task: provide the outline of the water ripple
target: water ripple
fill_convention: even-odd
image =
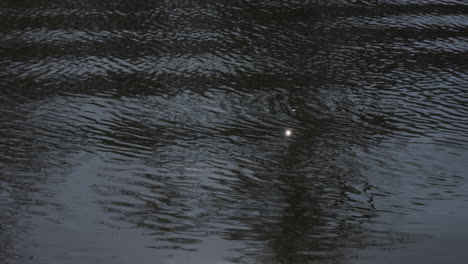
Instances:
[[[18,1],[5,0],[0,5],[0,208],[0,259],[40,263],[129,262],[135,259],[158,259],[165,263],[193,261],[207,263],[284,263],[347,262],[373,250],[395,252],[421,244],[425,252],[443,251],[445,256],[467,256],[464,252],[449,253],[450,248],[423,244],[430,239],[440,239],[436,230],[445,225],[447,234],[464,232],[462,227],[450,224],[454,216],[466,220],[466,160],[468,156],[468,78],[465,58],[468,51],[468,5],[462,0],[386,1],[220,1],[134,2]],[[428,259],[424,253],[416,258],[422,262]],[[447,245],[467,244],[451,240]]]

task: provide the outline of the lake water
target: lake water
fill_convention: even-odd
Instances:
[[[406,263],[468,263],[468,2],[464,0],[367,0],[294,1],[290,0],[240,1],[155,1],[2,0],[0,4],[0,263],[76,264],[81,263]]]

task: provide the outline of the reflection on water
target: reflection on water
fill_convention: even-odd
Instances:
[[[466,58],[468,50],[468,5],[463,1],[290,1],[142,1],[92,2],[46,0],[42,1],[3,1],[0,5],[0,206],[0,258],[6,263],[230,263],[392,263],[402,261],[433,263],[457,263],[468,256],[460,245],[468,243],[464,224],[468,219],[466,174],[468,155],[468,80]]]

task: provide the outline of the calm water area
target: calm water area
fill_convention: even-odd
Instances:
[[[468,0],[460,0],[143,0],[89,1],[67,0],[0,0],[0,264],[41,264],[126,263],[157,264],[199,263],[215,264],[376,263],[468,263]]]

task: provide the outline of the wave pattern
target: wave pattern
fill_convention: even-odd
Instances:
[[[354,257],[353,252],[370,248],[391,249],[425,240],[431,233],[429,225],[420,224],[417,233],[401,227],[403,221],[414,222],[412,216],[428,217],[440,201],[466,209],[466,161],[468,157],[468,6],[466,1],[290,1],[143,1],[91,2],[46,0],[42,1],[3,1],[0,5],[0,211],[0,258],[9,262],[62,263],[105,262],[128,263],[127,258],[183,262],[190,257],[198,262],[261,263],[342,263]],[[292,131],[291,138],[284,135],[286,128]],[[438,210],[451,215],[450,208]]]

